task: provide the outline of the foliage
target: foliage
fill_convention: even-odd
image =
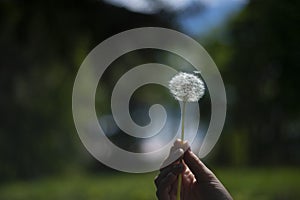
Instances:
[[[221,70],[226,86],[228,98],[228,110],[225,133],[229,137],[224,139],[219,156],[222,161],[238,164],[264,165],[271,164],[281,164],[285,163],[300,164],[300,135],[299,116],[300,112],[299,95],[300,85],[297,84],[299,71],[298,62],[300,41],[299,37],[300,31],[298,27],[300,16],[298,11],[299,7],[299,1],[291,1],[269,0],[265,1],[253,0],[241,13],[234,17],[219,41],[214,41],[210,44],[209,49]],[[225,158],[224,155],[232,155]]]
[[[107,37],[124,30],[142,25],[165,26],[153,16],[132,13],[123,9],[116,8],[97,1],[34,1],[29,2],[17,1],[0,1],[0,42],[1,48],[0,89],[1,99],[0,103],[2,116],[0,131],[0,180],[19,178],[27,179],[57,172],[73,163],[78,166],[85,162],[86,153],[81,145],[72,121],[71,104],[72,86],[78,69],[83,59],[92,48]],[[113,18],[110,13],[114,13]],[[85,155],[82,159],[81,154]]]
[[[114,200],[125,199],[150,200],[155,199],[155,187],[153,182],[155,173],[145,174],[134,174],[115,173],[114,175],[110,174],[87,175],[79,174],[70,176],[50,178],[28,182],[18,182],[0,187],[0,199],[7,200],[45,200],[49,199],[66,200],[82,200],[107,199]],[[231,193],[235,199],[244,200],[256,199],[261,200],[285,200],[300,199],[300,193],[298,189],[300,182],[300,176],[296,169],[288,168],[283,169],[224,169],[216,170],[216,174]]]
[[[0,57],[1,61],[0,76],[0,103],[2,116],[0,130],[0,182],[12,179],[30,179],[56,173],[74,167],[89,169],[90,159],[80,142],[72,121],[71,104],[72,85],[81,62],[91,49],[106,38],[127,29],[145,26],[153,26],[172,27],[175,23],[169,18],[164,18],[160,15],[145,15],[133,13],[120,8],[116,8],[98,1],[40,1],[34,0],[29,2],[17,1],[1,1],[0,6]],[[220,142],[214,152],[214,160],[220,164],[243,165],[263,165],[268,166],[288,164],[299,165],[300,159],[299,90],[298,78],[299,38],[299,1],[293,0],[286,1],[274,0],[252,0],[240,14],[234,17],[221,38],[210,40],[206,47],[219,66],[225,83],[228,97],[228,111],[226,125]],[[40,182],[11,184],[0,192],[3,198],[20,199],[21,197],[9,195],[24,195],[30,199],[46,197],[73,199],[75,194],[80,196],[79,184],[85,184],[87,194],[94,198],[93,194],[102,195],[100,188],[105,188],[104,183],[89,177],[68,182],[68,177],[64,180],[48,180]],[[252,175],[239,182],[235,194],[244,187],[251,188],[247,180],[255,177],[263,182],[264,173],[253,171]],[[111,184],[118,184],[120,178],[124,184],[119,186],[123,193],[118,195],[124,195],[130,185],[126,185],[125,180],[118,176],[117,181],[110,177],[104,177],[103,181],[111,180]],[[292,171],[282,173],[279,179],[293,180]],[[58,191],[57,184],[61,188],[60,182],[64,187],[70,184],[69,192],[61,189],[61,193],[52,193],[51,189]],[[149,194],[153,195],[153,187],[144,182],[151,191],[145,189],[144,199]],[[100,108],[107,109],[108,103],[100,101]],[[226,178],[229,185],[235,174],[227,173],[233,177]],[[120,75],[120,71],[113,71],[114,79]],[[251,193],[251,197],[255,197],[257,187]],[[153,177],[148,175],[146,181],[151,182]],[[270,194],[277,191],[277,189],[270,189]],[[145,60],[136,59],[134,64]],[[89,185],[90,181],[98,186]],[[236,196],[241,199],[246,197]]]

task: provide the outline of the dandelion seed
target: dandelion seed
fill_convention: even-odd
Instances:
[[[183,72],[180,72],[172,78],[169,83],[169,87],[170,91],[177,100],[182,101],[191,102],[195,102],[199,100],[204,94],[205,89],[203,81],[198,77],[192,74],[187,73]]]

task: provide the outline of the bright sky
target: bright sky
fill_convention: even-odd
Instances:
[[[189,5],[199,3],[205,5],[203,6],[212,7],[219,6],[219,5],[227,3],[231,4],[234,3],[238,4],[247,2],[247,0],[103,0],[114,5],[127,8],[127,9],[135,12],[148,13],[154,13],[159,11],[163,9],[165,10],[172,11],[176,11],[184,9],[188,7]]]
[[[177,21],[184,30],[188,33],[192,35],[197,35],[199,36],[204,35],[210,31],[214,28],[224,24],[229,18],[240,11],[248,2],[248,0],[198,0],[205,3],[206,7],[203,11],[190,16],[178,17]]]
[[[198,5],[202,5],[206,8],[197,14],[185,15],[187,14],[181,16],[179,12],[177,23],[188,33],[192,35],[199,35],[204,34],[221,24],[225,22],[231,16],[243,8],[247,4],[248,0],[103,0],[109,3],[121,7],[123,7],[134,12],[145,13],[147,14],[156,13],[162,10],[170,11],[172,12],[177,11],[182,11],[191,5],[200,4]]]

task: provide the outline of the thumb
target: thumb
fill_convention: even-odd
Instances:
[[[200,182],[205,182],[213,180],[217,179],[216,178],[212,171],[207,168],[193,152],[189,149],[185,152],[185,153],[183,158],[185,163],[194,175],[197,181]]]
[[[170,150],[170,152],[167,158],[166,158],[161,166],[161,169],[166,167],[171,164],[175,162],[180,158],[182,157],[184,153],[189,147],[189,145],[187,141],[182,141],[178,139],[174,142],[174,144]]]

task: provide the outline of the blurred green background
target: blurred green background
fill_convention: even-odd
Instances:
[[[0,5],[0,57],[1,61],[0,76],[0,106],[1,110],[0,131],[0,200],[42,199],[155,199],[155,188],[153,181],[157,172],[145,174],[128,174],[109,169],[90,156],[78,137],[73,121],[71,108],[73,83],[78,69],[85,56],[98,44],[112,35],[131,28],[150,26],[157,26],[175,29],[191,36],[202,44],[217,64],[222,75],[227,92],[228,104],[226,123],[220,139],[214,149],[204,160],[228,189],[234,198],[243,200],[254,199],[300,199],[300,129],[299,82],[300,8],[299,1],[293,0],[249,0],[185,1],[161,1],[141,0],[140,4],[133,1],[99,1],[95,0],[51,1],[43,1],[1,0]],[[155,60],[175,65],[180,69],[181,62],[165,52],[149,52],[132,53],[116,62],[103,79],[103,88],[97,93],[96,104],[98,115],[104,114],[109,115],[110,105],[109,98],[115,81],[132,66]],[[147,106],[158,100],[165,99],[169,105],[175,106],[174,101],[163,90],[161,95],[150,95],[146,90],[132,99],[131,108]],[[110,137],[113,142],[135,148],[134,141],[118,132]]]

